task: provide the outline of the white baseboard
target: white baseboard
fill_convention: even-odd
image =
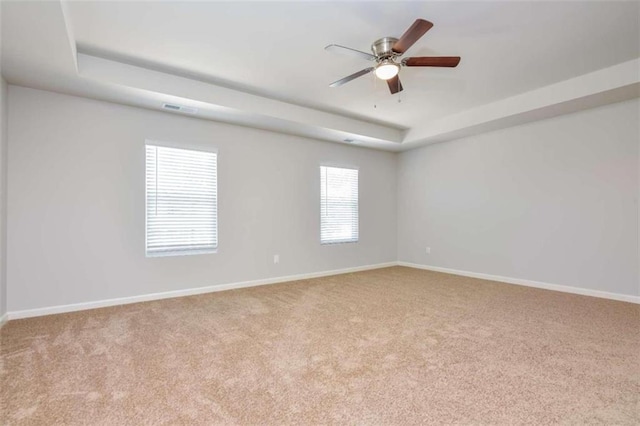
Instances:
[[[399,261],[397,265],[408,267],[469,277],[518,285],[576,294],[595,297],[640,304],[640,296],[634,296],[608,292],[554,284],[494,275],[445,268]]]
[[[233,283],[224,284],[158,293],[72,304],[8,312],[0,318],[0,327],[9,320],[70,312],[142,302],[200,294],[235,289],[330,276],[383,268],[394,266],[402,266],[475,278],[563,292],[640,304],[640,297],[568,286],[500,276],[411,263],[399,261],[401,262],[392,262],[304,274],[293,275]]]
[[[220,291],[250,287],[329,276],[396,266],[398,262],[389,262],[378,264],[303,274],[294,275],[241,282],[224,284],[195,288],[119,298],[88,302],[8,312],[3,318],[10,320],[86,310],[163,299],[194,295]]]

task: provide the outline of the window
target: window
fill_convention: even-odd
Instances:
[[[189,254],[213,252],[217,247],[217,153],[173,148],[146,143],[146,256]]]
[[[321,244],[358,242],[358,170],[354,169],[320,166],[321,180]]]

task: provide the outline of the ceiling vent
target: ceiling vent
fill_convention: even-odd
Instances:
[[[164,109],[181,112],[191,114],[196,114],[198,111],[198,109],[179,105],[173,104],[164,103],[163,106]]]
[[[362,144],[360,143],[364,142],[358,139],[352,138],[347,138],[343,140],[345,143],[357,145],[358,144]]]

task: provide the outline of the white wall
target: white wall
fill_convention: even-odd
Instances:
[[[7,292],[6,269],[6,218],[7,196],[7,145],[8,141],[7,132],[7,93],[8,95],[7,85],[4,79],[0,77],[0,323],[3,316],[7,311]]]
[[[290,136],[19,87],[9,86],[8,239],[8,310],[14,311],[115,298],[396,261],[396,154]],[[192,146],[216,146],[219,151],[219,250],[217,254],[173,257],[146,258],[144,248],[145,223],[144,146],[145,139],[188,143]],[[319,164],[324,161],[357,165],[360,170],[360,243],[325,246],[319,245]],[[280,264],[273,264],[273,254],[280,254]]]
[[[7,296],[0,291],[0,308],[8,299],[8,311],[24,310],[381,263],[395,260],[638,296],[640,169],[639,100],[631,101],[402,153],[385,153],[151,111],[9,85],[9,132],[7,238]],[[219,149],[220,251],[213,255],[149,258],[144,257],[144,139],[180,142],[196,146],[213,145]],[[360,243],[323,247],[319,243],[319,162],[342,162],[360,167]],[[272,254],[280,254],[281,264],[273,265]]]
[[[399,158],[398,197],[398,253],[400,261],[629,295],[638,295],[638,210],[639,100],[625,102],[446,143],[438,144],[402,153]],[[426,254],[426,246],[431,247],[431,255]]]

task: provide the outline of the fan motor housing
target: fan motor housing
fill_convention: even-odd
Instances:
[[[371,46],[371,49],[374,55],[379,59],[383,59],[387,57],[394,56],[395,54],[392,49],[395,44],[398,40],[397,38],[389,37],[385,37],[375,41]]]

